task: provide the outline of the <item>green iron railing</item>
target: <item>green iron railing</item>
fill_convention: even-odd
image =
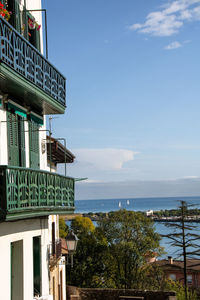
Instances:
[[[74,178],[62,176],[57,174],[44,171],[17,167],[4,166],[0,166],[0,206],[1,212],[0,219],[15,219],[23,216],[23,218],[53,214],[66,214],[74,210],[74,185],[75,181]]]
[[[3,18],[0,15],[0,61],[1,61],[11,68],[15,70],[18,74],[22,76],[49,95],[60,104],[64,106],[66,105],[65,101],[66,95],[66,79],[36,48],[32,45]]]

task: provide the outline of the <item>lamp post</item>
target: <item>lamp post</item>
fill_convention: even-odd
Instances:
[[[78,238],[77,237],[73,232],[74,231],[70,231],[66,238],[67,247],[68,253],[71,258],[71,266],[73,269],[73,255],[76,250],[78,242]],[[68,256],[67,258],[67,265],[68,263]]]

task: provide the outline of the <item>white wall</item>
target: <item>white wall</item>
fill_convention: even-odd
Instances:
[[[59,216],[57,215],[50,215],[49,218],[48,222],[49,224],[49,241],[52,242],[52,222],[55,222],[55,239],[59,239]]]
[[[9,300],[10,298],[11,276],[11,272],[10,268],[11,264],[11,254],[10,249],[11,243],[16,241],[23,240],[23,254],[24,286],[24,300],[29,300],[33,299],[33,239],[34,236],[41,236],[41,270],[42,288],[41,286],[43,296],[49,296],[48,260],[47,251],[49,241],[48,234],[48,218],[38,219],[34,219],[24,220],[12,222],[5,222],[0,224],[0,247],[1,267],[0,277],[1,287],[1,299]]]
[[[65,257],[62,257],[59,263],[59,275],[61,270],[62,270],[62,281],[63,291],[63,295],[62,299],[65,300],[66,300],[66,273],[65,269],[66,267],[65,263],[66,263]],[[61,279],[59,276],[59,281],[61,285]]]
[[[40,149],[40,169],[44,170],[49,171],[49,169],[47,165],[47,154],[46,139],[46,135],[49,133],[46,130],[46,116],[44,116],[44,125],[40,127],[39,143]]]

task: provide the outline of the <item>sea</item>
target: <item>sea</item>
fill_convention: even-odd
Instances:
[[[91,212],[95,213],[100,212],[104,212],[116,211],[120,209],[123,209],[135,211],[142,211],[142,212],[150,210],[157,211],[164,210],[177,209],[180,204],[180,201],[185,201],[194,208],[200,208],[200,196],[194,196],[190,197],[171,197],[149,198],[129,198],[115,199],[81,200],[75,200],[75,213],[87,213]],[[160,244],[164,248],[165,252],[161,258],[166,258],[167,256],[171,256],[174,258],[179,258],[180,248],[170,246],[170,241],[166,238],[162,238]],[[155,229],[158,233],[162,235],[169,234],[173,230],[166,227],[165,223],[155,222]],[[193,225],[197,228],[193,229],[193,233],[200,234],[200,223],[189,224]],[[200,247],[200,240],[196,242]]]

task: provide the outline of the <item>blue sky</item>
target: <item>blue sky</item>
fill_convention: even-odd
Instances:
[[[67,78],[67,109],[65,114],[53,120],[53,133],[55,137],[66,137],[68,147],[76,154],[76,162],[68,168],[68,174],[77,177],[89,177],[88,182],[77,185],[78,193],[78,198],[100,198],[98,194],[104,183],[114,185],[104,197],[116,197],[114,191],[117,183],[128,182],[132,187],[134,181],[134,191],[130,189],[130,197],[137,189],[137,195],[144,196],[145,184],[154,181],[155,191],[162,193],[163,186],[159,182],[176,182],[184,179],[191,188],[191,181],[200,179],[200,83],[200,66],[199,62],[200,44],[199,36],[200,30],[200,0],[153,0],[149,1],[143,0],[63,0],[51,1],[43,0],[43,6],[48,10],[48,29],[49,59]],[[185,190],[174,190],[174,195],[178,193],[185,195]],[[200,194],[198,187],[192,194]],[[169,184],[170,195],[174,189]],[[155,192],[149,191],[149,196],[154,196]],[[163,196],[167,195],[167,189],[164,189]],[[139,182],[138,191],[135,183]],[[80,193],[84,187],[84,194]]]

